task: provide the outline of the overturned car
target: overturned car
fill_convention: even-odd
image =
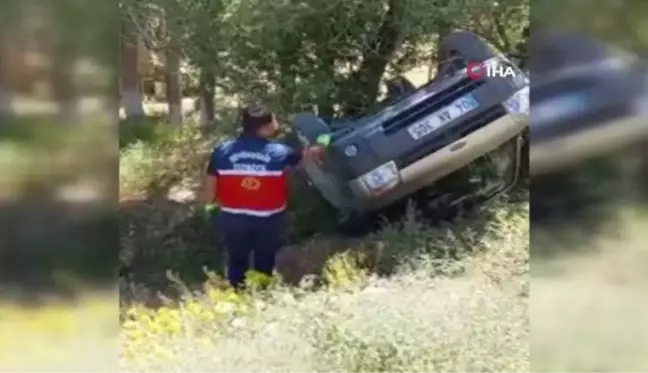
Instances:
[[[468,32],[455,32],[441,42],[441,61],[436,78],[417,89],[404,83],[400,96],[371,113],[337,124],[328,122],[312,113],[298,113],[293,122],[293,130],[302,145],[313,144],[321,134],[331,134],[328,156],[322,163],[306,162],[301,167],[310,182],[333,207],[347,220],[354,220],[411,198],[423,203],[421,207],[440,211],[467,203],[484,201],[504,192],[516,184],[523,159],[522,155],[523,134],[528,126],[529,83],[525,74],[509,60],[477,36]],[[466,69],[476,61],[507,66],[515,72],[511,76],[476,78]]]
[[[576,34],[546,31],[534,37],[533,47],[538,53],[531,66],[536,77],[531,85],[533,93],[534,119],[530,127],[533,143],[530,150],[531,171],[533,176],[548,174],[572,168],[582,162],[599,158],[617,150],[627,148],[648,138],[648,69],[645,62],[629,53],[611,49],[601,42]]]

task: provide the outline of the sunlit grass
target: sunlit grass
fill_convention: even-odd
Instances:
[[[603,235],[588,252],[566,256],[543,263],[534,263],[531,292],[532,352],[532,366],[535,371],[645,371],[648,367],[648,296],[648,251],[646,227],[648,223],[645,213],[628,207],[620,212],[620,230],[613,235]]]
[[[0,370],[5,371],[46,370],[53,371],[87,370],[92,371],[114,371],[116,358],[118,324],[117,320],[118,314],[117,298],[115,294],[97,293],[83,295],[78,301],[73,303],[61,300],[54,300],[38,307],[27,307],[5,300],[0,302]]]
[[[527,305],[528,283],[528,209],[517,210],[500,206],[501,212],[491,216],[484,236],[475,235],[468,226],[454,230],[431,229],[411,221],[406,228],[388,228],[383,233],[364,241],[381,241],[384,247],[418,253],[418,259],[407,263],[390,278],[377,278],[350,252],[333,256],[325,267],[323,288],[300,287],[290,288],[277,282],[265,291],[238,294],[220,287],[215,278],[207,282],[201,292],[186,293],[183,301],[153,310],[135,302],[122,311],[121,355],[122,368],[129,371],[408,371],[528,371],[529,354]],[[438,259],[438,253],[463,243],[471,245],[473,253],[460,260]],[[264,279],[256,278],[251,286]]]

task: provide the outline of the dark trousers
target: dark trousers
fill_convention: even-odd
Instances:
[[[284,243],[285,221],[285,215],[281,213],[270,217],[257,217],[221,212],[217,218],[218,230],[221,235],[227,250],[228,262],[227,276],[230,283],[233,287],[241,288],[244,283],[246,273],[250,268],[250,257],[254,258],[252,269],[265,275],[272,276],[275,267],[276,255]]]

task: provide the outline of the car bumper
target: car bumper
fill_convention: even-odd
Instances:
[[[640,116],[630,116],[603,123],[598,123],[595,127],[559,137],[553,140],[531,145],[529,157],[531,176],[538,175],[564,169],[585,160],[636,144],[648,138],[648,119]]]
[[[389,188],[379,193],[375,193],[368,188],[361,178],[357,178],[348,183],[357,201],[361,201],[358,209],[369,210],[376,209],[390,204],[409,195],[422,188],[431,184],[449,174],[464,167],[480,157],[496,149],[521,133],[528,125],[528,115],[514,114],[508,114],[492,122],[488,125],[453,143],[421,159],[410,165],[399,170],[398,175],[398,181]]]

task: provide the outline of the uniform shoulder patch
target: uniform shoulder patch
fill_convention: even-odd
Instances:
[[[290,147],[282,143],[278,142],[271,142],[273,143],[269,143],[267,148],[270,154],[275,157],[283,157],[290,153]]]

